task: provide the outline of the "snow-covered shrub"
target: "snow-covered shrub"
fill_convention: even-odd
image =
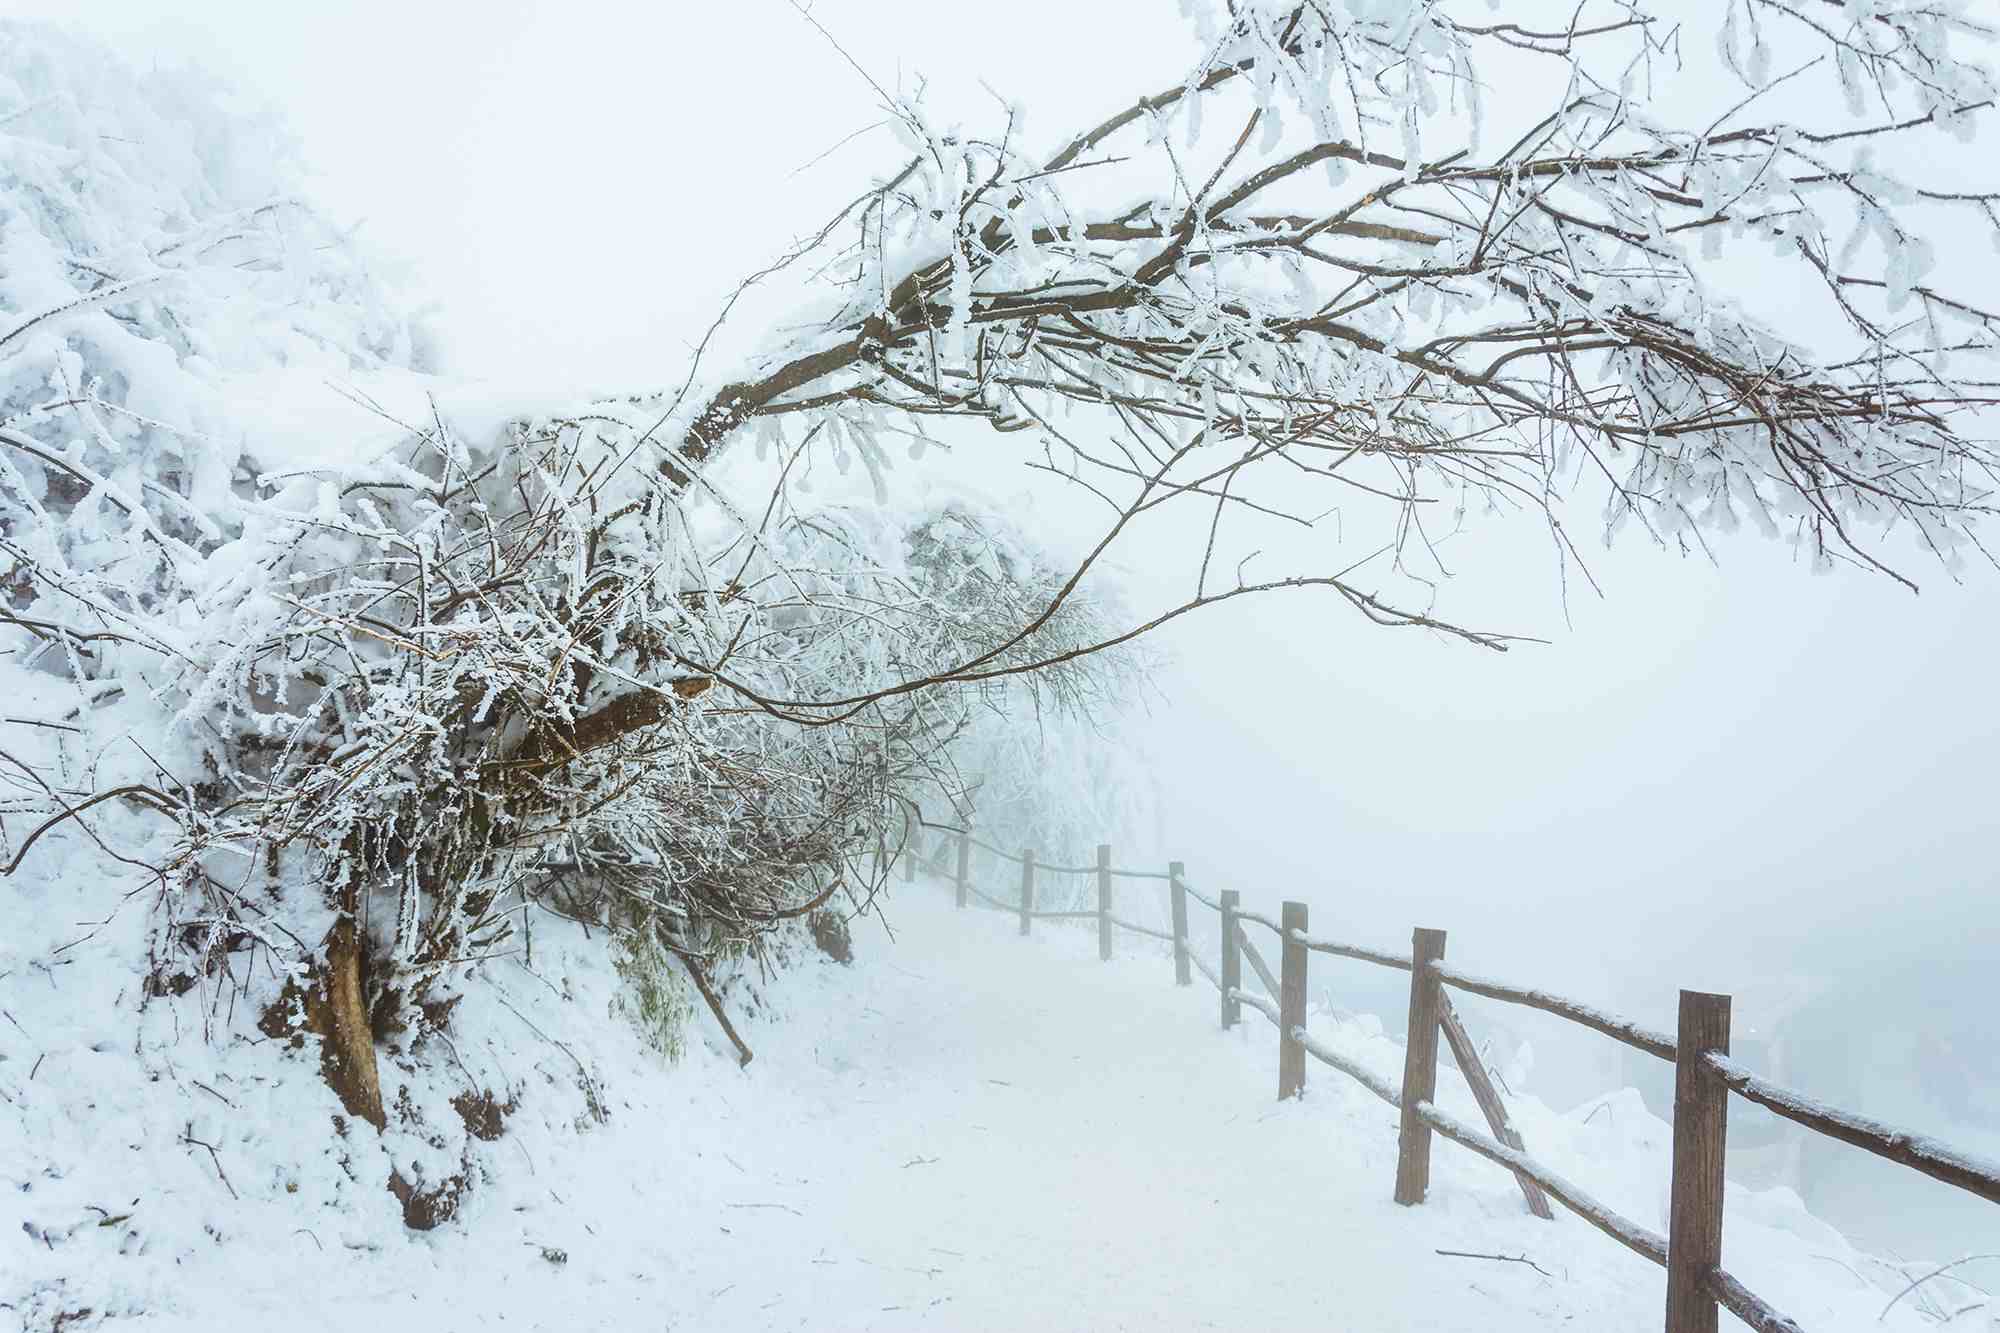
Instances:
[[[341,376],[413,364],[416,340],[407,321],[377,292],[357,251],[299,196],[292,145],[275,122],[199,76],[175,70],[133,71],[95,45],[46,28],[0,23],[0,553],[5,557],[7,681],[28,714],[13,739],[6,852],[15,867],[38,830],[84,831],[119,862],[149,877],[162,913],[145,994],[180,994],[256,943],[296,950],[284,920],[218,907],[205,865],[209,818],[233,797],[205,755],[222,734],[193,697],[172,694],[212,654],[203,602],[276,492],[267,469],[282,462],[245,437],[230,397],[246,376],[301,370]],[[96,832],[109,801],[164,815],[182,831],[179,847],[111,849]]]
[[[951,747],[998,696],[1087,708],[1098,666],[1056,659],[1097,632],[1086,595],[1043,608],[1053,577],[1017,534],[975,504],[805,503],[784,482],[756,509],[718,480],[694,486],[657,466],[657,404],[644,399],[534,413],[406,410],[387,446],[341,437],[268,448],[230,412],[245,377],[302,365],[345,379],[412,363],[411,340],[342,238],[290,195],[284,153],[262,122],[219,107],[221,94],[181,75],[123,79],[103,53],[33,29],[0,29],[0,173],[0,385],[0,525],[8,545],[10,676],[38,681],[36,729],[9,751],[8,859],[95,841],[125,869],[120,898],[152,913],[141,1003],[219,996],[273,1036],[316,1037],[326,1078],[350,1114],[378,1125],[438,1118],[380,1075],[375,1050],[424,1018],[473,963],[511,945],[529,912],[549,911],[618,933],[627,960],[651,960],[634,992],[645,1022],[659,1026],[667,956],[693,969],[742,954],[766,932],[817,911],[864,906],[880,871],[864,857],[922,793],[956,796]]]
[[[0,520],[15,548],[10,600],[18,622],[67,621],[63,607],[108,617],[170,597],[201,556],[238,531],[263,465],[231,416],[226,387],[232,377],[283,367],[319,369],[334,375],[413,362],[416,342],[410,323],[383,299],[342,234],[297,195],[294,146],[273,118],[236,107],[229,93],[194,73],[169,69],[135,72],[86,41],[41,26],[0,22],[0,433]],[[88,665],[97,649],[73,642],[63,647]]]
[[[806,720],[790,712],[991,653],[996,672],[1065,646],[1082,599],[1020,645],[995,647],[995,626],[1015,623],[1039,587],[1010,573],[967,510],[949,515],[952,571],[941,575],[937,519],[906,537],[895,514],[834,508],[788,513],[725,557],[703,546],[687,511],[654,472],[619,468],[635,432],[608,416],[511,425],[479,442],[438,421],[382,457],[355,466],[299,471],[246,512],[241,535],[206,556],[168,653],[132,653],[123,675],[169,711],[162,724],[180,761],[134,792],[179,828],[158,864],[159,937],[196,954],[195,971],[232,937],[259,942],[313,975],[301,1019],[344,1056],[327,1067],[353,1112],[381,1124],[385,1112],[361,1051],[372,1034],[397,1028],[440,976],[502,946],[530,904],[617,929],[648,931],[685,956],[710,957],[817,907],[841,887],[866,896],[862,860],[909,787],[939,778],[980,686],[914,691]],[[1084,697],[1093,667],[1085,661],[1032,673],[1068,706]],[[717,680],[762,707],[709,706]]]

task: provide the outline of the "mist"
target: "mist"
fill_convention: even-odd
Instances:
[[[1308,903],[1315,932],[1401,949],[1415,926],[1446,928],[1458,966],[1563,991],[1669,1029],[1678,987],[1734,993],[1739,1035],[1785,1032],[1793,1082],[1863,1111],[2000,1149],[2000,1057],[1986,1024],[2000,924],[1994,789],[2000,574],[1976,565],[1956,581],[1914,546],[1890,562],[1922,591],[1859,568],[1819,576],[1786,544],[1741,537],[1686,551],[1630,531],[1606,550],[1582,501],[1571,512],[1585,564],[1568,561],[1530,515],[1472,516],[1438,556],[1459,613],[1524,640],[1501,654],[1421,631],[1381,629],[1311,591],[1208,609],[1158,632],[1171,663],[1136,704],[1133,727],[1155,766],[1159,818],[1116,849],[1121,864],[1183,860],[1197,885]],[[199,62],[277,106],[297,130],[322,204],[348,220],[397,280],[430,300],[434,354],[452,373],[500,383],[624,390],[676,383],[730,290],[863,187],[894,157],[869,79],[905,89],[925,79],[941,118],[985,119],[1018,98],[1027,136],[1046,145],[1180,66],[1190,40],[1151,0],[1024,0],[975,30],[950,8],[904,0],[820,0],[810,24],[780,0],[693,11],[612,3],[286,6],[193,0],[164,17],[149,0],[95,0],[86,8],[31,0],[24,8],[87,27],[140,59]],[[1856,1153],[1817,1172],[1807,1203],[1863,1242],[1914,1250],[2000,1250],[2000,1222]],[[1535,1048],[1527,1087],[1560,1108],[1636,1083],[1660,1115],[1662,1090],[1591,1039],[1480,1008],[1486,1029]],[[1091,534],[1087,507],[970,432],[936,468],[954,484],[978,484],[1034,514],[1057,550]],[[1183,572],[1186,530],[1160,529],[1119,548],[1121,573],[1158,596]],[[1403,981],[1354,965],[1352,983],[1325,982],[1336,1003],[1402,1023]],[[757,292],[710,352],[719,365],[785,314],[785,292]],[[1341,535],[1358,558],[1370,534]]]

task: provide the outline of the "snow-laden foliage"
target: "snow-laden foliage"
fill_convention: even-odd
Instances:
[[[201,634],[151,675],[228,797],[189,812],[180,866],[199,879],[208,909],[231,892],[206,867],[218,851],[302,850],[332,901],[374,923],[374,942],[410,990],[505,938],[507,916],[529,898],[611,925],[665,914],[680,944],[705,949],[803,911],[807,881],[836,882],[905,789],[941,778],[951,742],[989,691],[913,693],[807,727],[713,697],[713,677],[690,671],[697,657],[772,698],[932,674],[987,647],[1001,627],[1032,614],[1050,579],[1016,546],[1001,547],[973,513],[957,507],[906,531],[900,512],[775,505],[760,525],[704,541],[701,519],[667,497],[649,472],[626,467],[636,436],[609,415],[512,426],[480,445],[439,423],[370,468],[301,478],[260,507],[256,527],[209,562],[214,579],[195,601]],[[1048,704],[1079,711],[1091,676],[1081,664],[1039,675]],[[1076,640],[1084,603],[1069,603],[1036,640],[1050,645]]]
[[[952,775],[964,796],[956,802],[939,801],[937,806],[983,841],[1016,854],[1032,850],[1040,863],[1075,867],[1093,865],[1098,844],[1112,845],[1119,866],[1134,863],[1158,842],[1154,779],[1146,750],[1125,730],[1100,725],[1098,718],[1108,716],[1129,724],[1129,717],[1117,711],[1088,715],[1054,709],[1025,716],[1012,699],[975,711],[963,735],[951,746]],[[1070,905],[1065,895],[1094,889],[1064,880],[1065,888],[1038,890],[1038,900],[1053,907]],[[925,834],[924,851],[936,856],[938,839],[946,843],[941,869],[950,871],[949,832]],[[1141,661],[1128,674],[1135,697],[1143,693]]]
[[[913,793],[916,820],[973,830],[980,839],[1011,849],[1034,849],[1043,860],[1077,865],[1089,861],[1097,843],[1146,834],[1153,790],[1145,753],[1119,723],[1128,723],[1143,703],[1155,661],[1134,646],[1106,656],[1092,671],[1060,670],[1024,689],[1021,678],[1006,675],[967,687],[969,708],[927,779]],[[977,518],[954,504],[911,531],[910,554],[925,587],[939,600],[991,607],[1005,599],[1008,615],[983,617],[983,632],[992,637],[1031,618],[1060,592],[1060,583],[1027,536],[994,516]],[[1039,635],[1038,652],[1051,656],[1088,648],[1128,613],[1122,602],[1098,600],[1093,604],[1065,604],[1063,613]],[[929,853],[938,835],[914,824],[919,849]]]
[[[292,144],[269,118],[232,108],[226,91],[185,71],[133,72],[86,43],[46,28],[0,24],[0,364],[0,472],[18,603],[42,600],[57,586],[79,607],[132,606],[177,583],[205,553],[238,530],[257,470],[222,396],[227,377],[278,367],[312,367],[338,374],[412,362],[412,328],[380,298],[342,235],[296,196]]]
[[[1658,17],[1643,0],[1589,0],[1571,8],[1413,0],[1189,0],[1206,54],[1175,81],[1051,150],[1037,145],[1018,109],[988,131],[933,120],[920,93],[890,107],[909,159],[859,198],[806,250],[828,295],[819,318],[691,415],[675,471],[711,455],[744,420],[781,414],[840,419],[854,433],[907,429],[935,414],[970,416],[1027,439],[1046,465],[1105,498],[1110,533],[1171,500],[1213,509],[1206,543],[1190,556],[1190,602],[1317,582],[1383,624],[1437,624],[1384,577],[1317,568],[1252,583],[1237,568],[1269,521],[1381,509],[1394,569],[1452,529],[1469,505],[1557,512],[1565,492],[1603,499],[1606,529],[1634,522],[1673,542],[1744,524],[1803,543],[1815,558],[1880,562],[1879,526],[1901,527],[1956,569],[1990,493],[1994,457],[1976,417],[1991,398],[1995,321],[1976,269],[1938,267],[1939,243],[1971,241],[1976,265],[2000,228],[1991,181],[1965,178],[1952,154],[1990,119],[1996,82],[1979,60],[1994,36],[1975,6],[1943,0],[1737,0]],[[1745,289],[1774,294],[1788,309],[1760,312]]]
[[[625,933],[699,968],[820,907],[863,908],[881,872],[864,855],[923,798],[959,803],[967,785],[953,750],[977,718],[1036,708],[1066,720],[1110,711],[1104,654],[1022,669],[1093,644],[1111,629],[1022,535],[973,500],[889,504],[873,442],[855,438],[878,483],[872,500],[807,499],[793,472],[820,432],[779,445],[767,474],[676,485],[651,464],[659,413],[645,399],[502,417],[488,410],[378,406],[391,441],[260,439],[232,409],[249,376],[305,368],[342,383],[398,367],[409,399],[412,338],[343,238],[296,200],[281,141],[184,76],[132,79],[99,51],[33,29],[0,31],[0,133],[0,370],[9,393],[0,451],[0,520],[8,561],[8,679],[23,695],[7,748],[6,865],[92,843],[125,868],[116,910],[149,912],[151,955],[135,1003],[199,992],[275,1035],[317,1036],[328,1080],[354,1116],[419,1131],[378,1075],[374,1052],[471,964],[518,946],[527,913],[543,909]],[[976,657],[993,676],[796,716],[798,704],[940,676]]]
[[[699,957],[742,945],[847,888],[859,903],[870,885],[859,858],[915,790],[959,792],[950,749],[977,710],[1028,694],[1072,715],[1091,705],[1096,658],[986,685],[897,696],[811,726],[714,698],[713,677],[689,670],[697,655],[772,699],[934,674],[992,646],[997,630],[1033,614],[1054,581],[1029,553],[961,504],[911,525],[901,512],[825,505],[801,512],[776,495],[758,524],[738,523],[729,505],[682,506],[649,470],[627,467],[639,434],[608,413],[510,426],[481,441],[461,436],[440,418],[383,457],[361,464],[295,470],[246,511],[240,535],[212,551],[166,613],[149,602],[104,607],[102,642],[76,683],[88,693],[108,677],[162,706],[156,727],[126,737],[142,756],[171,755],[150,777],[102,793],[154,809],[176,830],[157,858],[155,990],[230,969],[230,950],[260,947],[303,975],[327,965],[363,971],[371,1028],[394,1023],[443,975],[501,948],[530,904],[617,929],[646,928]],[[1068,601],[1032,640],[1057,650],[1102,632],[1082,600]],[[24,789],[25,807],[42,820],[15,851],[88,807]],[[357,1114],[383,1118],[378,1088],[343,1088]],[[331,1042],[340,1018],[305,1010]],[[1017,665],[1020,649],[1002,649],[996,668]]]

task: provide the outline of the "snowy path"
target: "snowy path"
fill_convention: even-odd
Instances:
[[[1217,1031],[1214,992],[1203,983],[1177,990],[1165,953],[1120,942],[1128,955],[1108,965],[1096,961],[1094,933],[1044,928],[1022,941],[1007,916],[940,908],[941,893],[919,887],[892,905],[899,942],[864,939],[862,966],[875,970],[859,1007],[793,1017],[791,1031],[767,1030],[766,1044],[815,1035],[809,1051],[761,1052],[750,1081],[782,1074],[786,1085],[757,1155],[698,1206],[726,1219],[729,1243],[756,1254],[763,1278],[736,1282],[727,1252],[715,1254],[714,1278],[676,1328],[1181,1329],[1333,1325],[1375,1330],[1645,1327],[1659,1319],[1658,1272],[1567,1218],[1552,1229],[1522,1215],[1511,1181],[1468,1161],[1480,1183],[1468,1192],[1441,1150],[1433,1204],[1408,1211],[1389,1202],[1395,1148],[1391,1112],[1328,1071],[1313,1070],[1307,1103],[1275,1103],[1273,1031],[1252,1013],[1234,1035]],[[1551,1279],[1524,1265],[1438,1257],[1435,1248],[1538,1254]]]
[[[1305,1100],[1275,1103],[1274,1032],[1255,1014],[1224,1035],[1208,985],[1176,988],[1164,948],[1125,936],[1117,961],[1098,962],[1093,930],[1046,926],[1024,941],[1007,915],[951,909],[946,885],[898,885],[888,911],[898,937],[858,923],[856,965],[843,969],[814,957],[774,978],[772,1012],[743,1018],[757,1060],[744,1070],[706,1038],[670,1067],[641,1049],[631,1026],[604,1013],[610,990],[602,943],[538,941],[534,976],[512,963],[490,971],[463,1012],[454,1050],[523,1093],[522,1110],[481,1154],[480,1181],[456,1220],[428,1234],[404,1231],[376,1160],[334,1164],[370,1141],[327,1139],[324,1085],[293,1076],[262,1118],[227,1115],[208,1097],[109,1072],[73,1092],[90,1106],[33,1131],[51,1165],[18,1200],[46,1225],[100,1198],[128,1198],[145,1228],[123,1245],[89,1213],[63,1250],[9,1242],[23,1278],[61,1279],[73,1295],[38,1308],[88,1307],[120,1316],[104,1326],[215,1333],[285,1330],[680,1330],[1187,1330],[1273,1327],[1402,1330],[1648,1329],[1660,1326],[1662,1273],[1569,1216],[1534,1221],[1505,1173],[1443,1142],[1434,1149],[1432,1198],[1420,1209],[1391,1204],[1396,1132],[1391,1111],[1347,1079],[1311,1064]],[[1906,1307],[1878,1325],[1885,1292],[1855,1275],[1863,1260],[1787,1195],[1731,1193],[1724,1257],[1734,1271],[1813,1333],[1922,1328]],[[1664,1227],[1668,1133],[1630,1094],[1560,1116],[1527,1097],[1514,1108],[1531,1151],[1637,1222]],[[1394,1078],[1400,1049],[1364,1024],[1318,1018],[1314,1033]],[[610,1114],[601,1124],[586,1113],[576,1071],[593,1068]],[[1439,1092],[1446,1107],[1475,1116],[1461,1081],[1447,1072]],[[1445,1256],[1438,1249],[1523,1255],[1541,1266]],[[186,1130],[218,1150],[212,1162],[175,1137]]]

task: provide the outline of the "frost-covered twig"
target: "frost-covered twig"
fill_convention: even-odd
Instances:
[[[1926,1283],[1949,1272],[1953,1269],[1972,1262],[2000,1259],[2000,1254],[1976,1254],[1965,1256],[1937,1267],[1931,1271],[1909,1281],[1883,1308],[1878,1317],[1878,1322],[1884,1320],[1893,1308],[1912,1292],[1916,1291]]]
[[[1435,1249],[1434,1253],[1449,1257],[1458,1257],[1520,1263],[1530,1267],[1545,1277],[1553,1277],[1553,1275],[1525,1256],[1514,1256],[1443,1249]]]

